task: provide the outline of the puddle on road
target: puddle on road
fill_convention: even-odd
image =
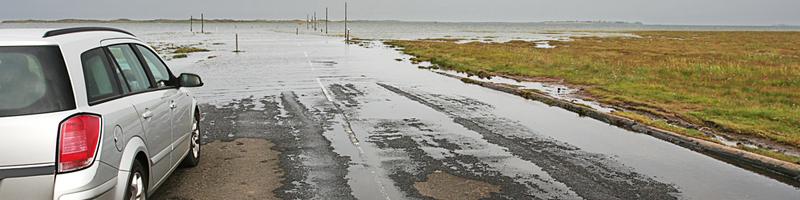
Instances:
[[[437,171],[427,176],[427,181],[414,183],[414,186],[422,195],[444,200],[448,199],[469,200],[476,200],[489,197],[491,193],[495,193],[500,191],[499,187],[485,182],[477,181],[454,176],[440,171]]]

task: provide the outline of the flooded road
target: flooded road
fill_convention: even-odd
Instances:
[[[209,48],[210,52],[190,54],[188,58],[168,61],[175,72],[193,72],[203,77],[206,86],[193,91],[202,105],[205,148],[235,148],[242,138],[265,140],[269,143],[242,143],[242,151],[268,151],[243,154],[243,160],[259,161],[246,156],[262,156],[264,166],[252,167],[224,163],[237,160],[211,157],[222,154],[203,153],[205,161],[223,160],[215,168],[226,169],[202,171],[212,177],[219,171],[232,171],[249,176],[212,184],[213,190],[199,191],[182,188],[194,181],[208,181],[191,169],[179,169],[153,197],[157,199],[203,198],[203,192],[216,193],[204,197],[224,197],[261,198],[253,196],[242,197],[239,190],[221,190],[231,185],[248,185],[253,177],[269,179],[258,183],[281,183],[274,187],[263,187],[279,199],[420,199],[441,198],[464,199],[798,199],[800,189],[655,138],[621,129],[565,110],[505,93],[463,83],[411,64],[407,56],[377,43],[363,46],[344,44],[341,38],[266,31],[239,31],[241,53],[233,53],[233,31],[224,31],[202,34],[152,31],[139,35],[151,43],[167,42]],[[266,145],[270,148],[252,148],[248,145]]]

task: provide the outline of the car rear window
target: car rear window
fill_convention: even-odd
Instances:
[[[74,97],[64,61],[60,49],[56,46],[40,46],[6,47],[0,46],[0,117],[45,113],[75,109]]]

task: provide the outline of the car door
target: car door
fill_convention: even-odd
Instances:
[[[141,56],[156,82],[159,89],[167,90],[168,99],[172,115],[172,129],[174,150],[174,162],[180,162],[184,153],[188,152],[190,146],[189,141],[190,133],[192,128],[191,97],[183,90],[177,87],[177,79],[171,72],[157,54],[149,48],[139,44],[133,44]]]
[[[131,44],[115,44],[107,47],[130,90],[131,95],[125,98],[133,103],[135,109],[139,115],[145,132],[145,141],[151,163],[149,185],[155,185],[161,181],[161,179],[167,175],[173,166],[172,149],[172,143],[173,139],[171,125],[172,118],[170,105],[170,98],[174,92],[167,90],[160,90],[156,85],[150,73],[144,65]]]

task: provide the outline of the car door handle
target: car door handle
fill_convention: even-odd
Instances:
[[[142,118],[144,119],[148,119],[153,117],[153,115],[151,111],[148,110],[146,111],[142,114]]]

